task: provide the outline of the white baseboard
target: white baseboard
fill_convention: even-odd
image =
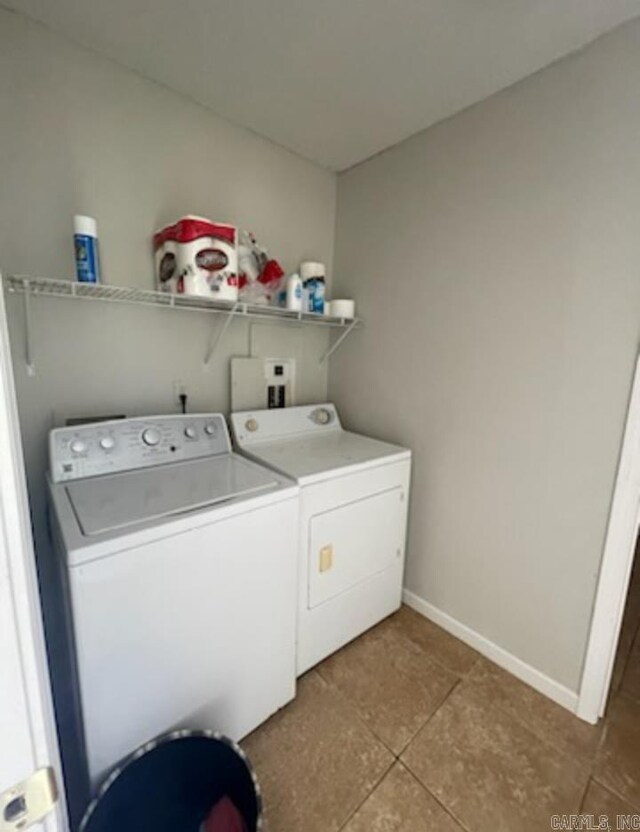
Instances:
[[[578,694],[555,681],[449,615],[405,588],[403,592],[403,600],[410,607],[468,645],[493,662],[550,699],[574,713],[577,711]]]

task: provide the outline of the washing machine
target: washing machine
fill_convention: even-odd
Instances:
[[[400,607],[404,567],[411,456],[407,449],[344,430],[334,404],[317,405],[232,413],[231,422],[236,447],[246,456],[296,480],[300,487],[297,659],[297,673],[301,674]]]
[[[295,696],[296,575],[299,519],[299,488],[293,481],[232,451],[225,419],[216,414],[129,419],[58,429],[50,432],[50,496],[54,537],[65,578],[79,692],[79,719],[92,786],[96,787],[107,771],[131,751],[171,728],[216,729],[236,740],[242,738]]]

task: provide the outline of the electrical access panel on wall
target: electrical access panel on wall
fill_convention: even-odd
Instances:
[[[295,360],[291,358],[280,359],[274,358],[231,358],[231,407],[233,411],[288,407],[295,404]]]

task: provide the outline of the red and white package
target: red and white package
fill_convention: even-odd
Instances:
[[[158,286],[161,291],[205,297],[212,299],[236,301],[238,296],[237,228],[231,224],[213,222],[205,218],[189,215],[156,233],[153,239]]]

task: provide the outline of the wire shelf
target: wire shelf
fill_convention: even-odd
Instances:
[[[361,319],[350,319],[288,310],[277,307],[239,302],[218,300],[201,297],[166,293],[157,291],[104,284],[96,284],[21,275],[11,275],[4,278],[8,291],[22,293],[27,292],[33,296],[59,297],[164,307],[195,311],[229,314],[233,313],[234,317],[280,321],[287,323],[316,325],[337,328],[351,327],[355,320],[356,325],[361,325]]]
[[[358,318],[350,319],[288,310],[273,306],[250,304],[239,301],[227,301],[105,284],[96,284],[23,275],[11,275],[1,277],[8,292],[22,294],[25,301],[26,346],[26,362],[30,374],[36,373],[31,353],[31,332],[30,297],[52,297],[139,305],[189,311],[214,313],[225,315],[226,319],[221,328],[212,334],[204,361],[205,365],[209,363],[222,337],[233,320],[241,319],[265,321],[306,326],[310,325],[343,330],[319,362],[324,363],[343,342],[353,329],[362,327],[362,320]]]

